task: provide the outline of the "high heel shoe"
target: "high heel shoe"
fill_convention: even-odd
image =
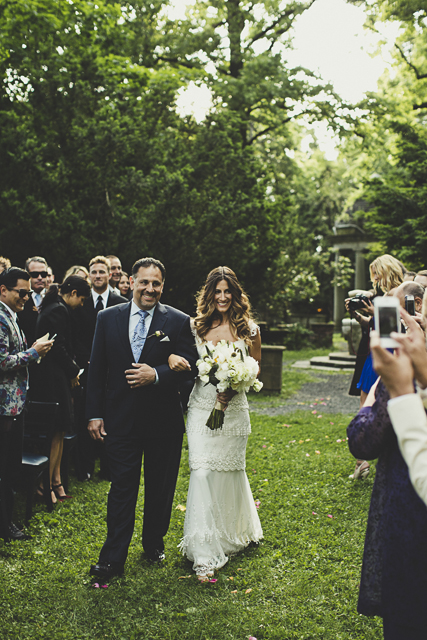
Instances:
[[[58,483],[60,484],[52,485],[52,490],[54,493],[57,499],[62,502],[63,501],[67,499],[71,499],[74,497],[73,496],[65,494],[61,496],[58,490],[61,487],[63,487],[62,483]]]

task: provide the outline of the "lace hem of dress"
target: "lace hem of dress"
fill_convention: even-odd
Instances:
[[[206,532],[202,535],[199,533],[188,534],[183,537],[178,545],[178,549],[181,551],[182,555],[186,555],[189,560],[194,562],[193,569],[197,575],[207,575],[223,567],[228,561],[230,557],[238,553],[248,546],[251,542],[258,544],[263,538],[263,534],[262,530],[257,534],[254,532],[252,536],[245,535],[243,538],[237,538],[233,539],[224,531],[221,532],[216,529],[212,531]],[[229,546],[224,554],[220,552],[206,562],[201,562],[195,559],[189,549],[196,547],[202,548],[205,543],[211,547],[213,540],[218,540],[222,537],[222,547],[226,539]]]

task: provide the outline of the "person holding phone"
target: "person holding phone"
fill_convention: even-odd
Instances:
[[[63,448],[63,440],[65,432],[73,428],[73,419],[72,388],[80,383],[78,375],[80,368],[74,360],[74,353],[73,336],[71,315],[74,310],[82,306],[84,301],[90,294],[90,287],[86,280],[78,276],[70,276],[60,285],[52,285],[43,300],[36,327],[36,336],[56,335],[51,352],[39,365],[38,374],[31,379],[30,398],[37,401],[54,402],[59,403],[58,428],[53,437],[50,456],[50,480],[52,492],[52,502],[62,501],[67,498],[61,482],[60,467]],[[38,493],[43,493],[39,488]]]
[[[401,307],[407,311],[410,315],[414,316],[421,313],[423,298],[425,290],[424,286],[415,282],[404,282],[394,291],[393,295],[398,298]]]
[[[0,275],[0,536],[7,540],[19,541],[28,539],[29,536],[22,531],[13,523],[14,485],[20,474],[22,462],[23,412],[27,394],[28,378],[28,367],[44,357],[52,347],[52,341],[37,341],[28,348],[24,335],[20,328],[16,314],[23,309],[25,302],[31,297],[30,277],[26,270],[15,267],[7,267]]]
[[[420,396],[414,393],[414,376],[423,388],[427,386],[427,361],[424,335],[415,319],[400,308],[400,314],[409,330],[406,334],[392,332],[389,337],[399,346],[394,354],[381,346],[381,335],[385,336],[380,324],[380,332],[372,331],[371,346],[374,365],[381,377],[370,406],[369,400],[350,424],[347,431],[351,453],[369,459],[378,458],[376,477],[373,487],[366,534],[358,606],[358,613],[370,616],[377,615],[383,618],[384,640],[425,640],[427,625],[427,611],[425,605],[427,597],[427,510],[422,498],[426,501],[427,460],[427,421]]]
[[[360,310],[352,312],[353,317],[358,321],[362,328],[363,337],[359,347],[355,370],[349,393],[353,395],[360,391],[360,408],[364,405],[370,389],[375,383],[378,377],[372,365],[372,359],[369,348],[369,336],[374,324],[373,318],[374,308],[372,302],[366,302]],[[405,268],[401,262],[389,254],[385,254],[375,259],[369,266],[371,280],[374,288],[372,300],[383,295],[387,295],[404,281]],[[370,467],[368,461],[361,459],[357,459],[355,469],[351,477],[355,479],[368,477]],[[349,300],[346,300],[346,307],[349,311]]]

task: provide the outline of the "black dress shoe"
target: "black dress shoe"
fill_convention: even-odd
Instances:
[[[30,535],[25,533],[21,530],[12,522],[9,526],[7,530],[5,538],[7,537],[9,540],[20,541],[28,540],[32,539]]]
[[[157,563],[162,563],[165,559],[165,551],[163,550],[156,549],[147,551],[147,549],[146,554],[150,562]]]
[[[123,566],[117,563],[98,562],[97,564],[91,566],[90,571],[90,575],[106,580],[116,576],[120,576],[123,574],[124,568]]]

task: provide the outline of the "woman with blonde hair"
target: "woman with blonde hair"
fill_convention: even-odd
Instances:
[[[374,290],[374,297],[384,295],[390,295],[391,291],[399,286],[404,280],[406,269],[401,262],[389,254],[385,254],[376,258],[369,266],[370,275]],[[355,385],[360,392],[360,407],[364,406],[364,404],[371,388],[376,381],[378,376],[372,365],[372,359],[369,349],[369,334],[373,326],[373,318],[374,308],[371,302],[364,304],[363,310],[369,315],[364,315],[356,311],[352,313],[361,326],[363,335],[362,339],[368,352],[358,381],[356,376],[361,368],[356,368],[355,374],[352,384],[352,389]],[[357,460],[355,470],[352,475],[353,479],[362,478],[367,476],[370,468],[369,463],[365,460]],[[359,347],[358,356],[360,351]]]
[[[220,394],[212,384],[205,385],[198,377],[190,397],[187,424],[190,476],[183,540],[180,545],[182,551],[193,564],[193,568],[201,581],[205,581],[228,561],[228,556],[242,550],[251,542],[258,542],[263,536],[262,530],[245,470],[245,457],[247,440],[251,431],[247,398],[244,392],[238,393],[230,389]],[[234,272],[229,267],[218,267],[210,272],[205,283],[197,297],[197,314],[192,327],[200,357],[204,356],[207,342],[215,345],[222,340],[229,341],[260,362],[261,354],[261,340],[259,328],[252,319],[250,303]],[[205,424],[217,399],[226,407],[222,429],[210,430]],[[177,370],[186,366],[186,361],[172,354],[169,361],[170,368]]]
[[[375,259],[370,265],[369,267],[371,279],[376,289],[380,289],[385,294],[398,287],[404,280],[405,274],[407,270],[401,262],[389,254],[385,254]]]
[[[64,282],[68,277],[72,276],[76,276],[80,277],[84,279],[90,284],[89,272],[88,271],[84,266],[80,265],[74,265],[69,268],[65,274],[64,278]]]

